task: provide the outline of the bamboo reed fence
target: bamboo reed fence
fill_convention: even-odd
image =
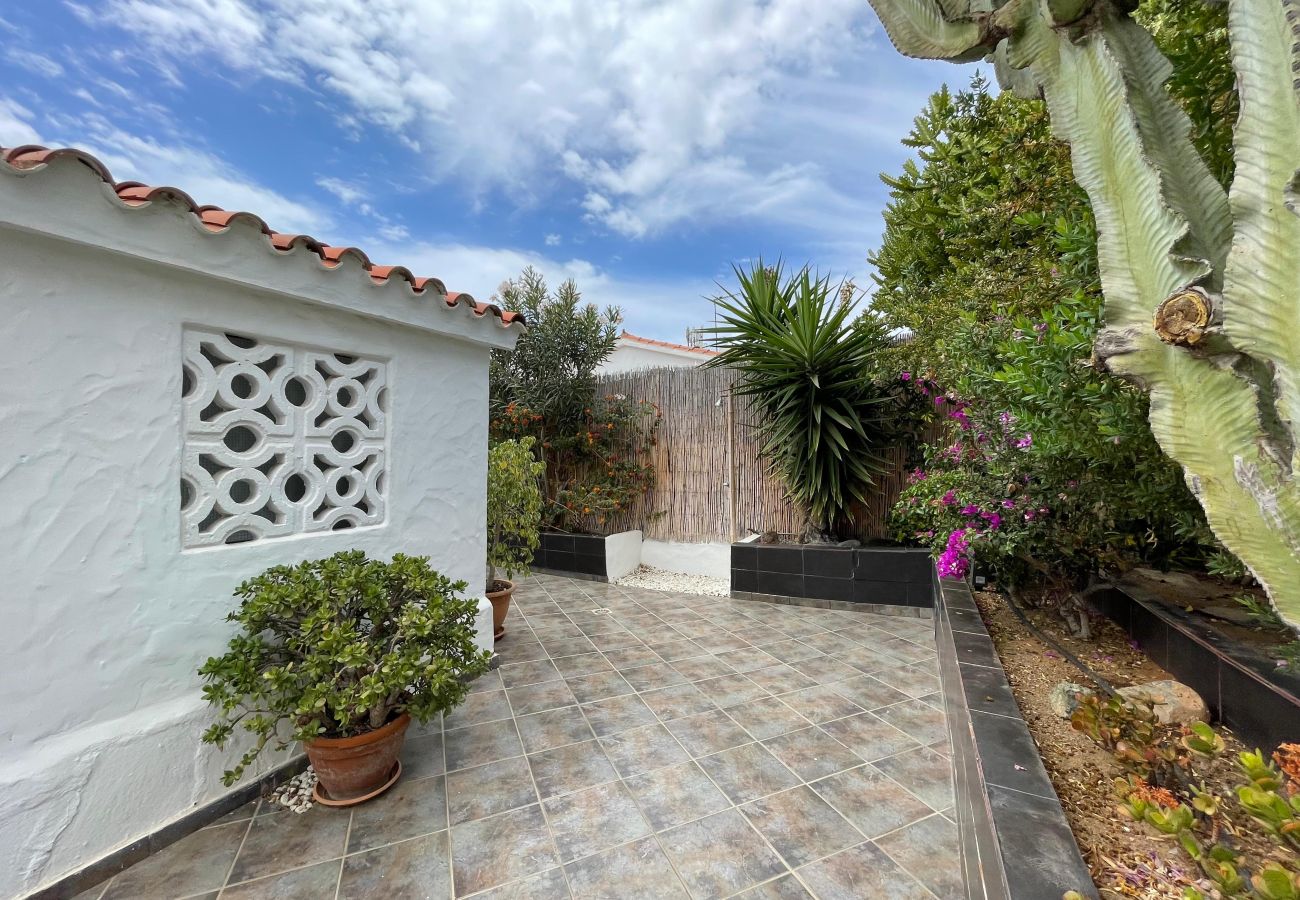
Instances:
[[[748,398],[731,395],[735,373],[726,369],[679,367],[615,373],[599,377],[598,394],[619,394],[656,403],[662,415],[656,446],[651,450],[657,483],[648,495],[607,526],[610,531],[640,528],[648,539],[679,541],[733,541],[754,532],[803,533],[807,525],[806,513],[787,498],[784,489],[760,453],[756,408]],[[858,512],[858,537],[865,540],[887,536],[887,516],[905,482],[909,447],[888,450],[888,473],[878,480],[877,489]]]

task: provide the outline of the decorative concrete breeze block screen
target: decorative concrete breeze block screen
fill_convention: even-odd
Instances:
[[[182,391],[184,420],[181,509],[184,548],[204,547],[379,524],[385,517],[386,362],[253,337],[187,328],[183,333]]]

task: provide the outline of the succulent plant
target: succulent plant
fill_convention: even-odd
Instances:
[[[1095,345],[1096,363],[1140,384],[1150,393],[1150,424],[1163,450],[1180,464],[1216,535],[1265,587],[1281,618],[1300,628],[1300,487],[1296,429],[1300,424],[1300,98],[1294,66],[1300,66],[1300,39],[1294,30],[1295,0],[1229,0],[1229,33],[1241,104],[1234,135],[1235,177],[1225,193],[1189,138],[1189,119],[1162,87],[1171,69],[1146,31],[1130,17],[1131,4],[1117,0],[871,0],[895,46],[908,55],[964,62],[990,56],[1002,83],[1023,95],[1046,98],[1055,134],[1070,143],[1075,176],[1089,195],[1099,229],[1098,253],[1105,299],[1105,325]]]

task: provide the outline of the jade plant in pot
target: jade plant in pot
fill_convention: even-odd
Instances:
[[[505,634],[504,624],[515,585],[512,580],[516,574],[526,574],[538,544],[542,502],[538,480],[545,465],[535,460],[532,451],[534,437],[498,442],[489,450],[487,489],[487,596],[493,606],[494,640],[500,640]]]
[[[463,595],[466,583],[452,581],[430,568],[427,557],[394,556],[391,562],[369,559],[362,551],[349,551],[292,566],[275,566],[238,586],[239,607],[226,618],[239,626],[224,655],[210,658],[200,669],[205,699],[217,710],[217,721],[204,732],[201,740],[224,749],[238,727],[252,735],[252,744],[222,781],[231,786],[267,745],[279,750],[301,741],[318,778],[316,800],[327,805],[353,805],[383,792],[400,777],[399,753],[411,718],[423,723],[457,706],[468,694],[468,681],[487,670],[490,654],[475,647],[476,601]]]

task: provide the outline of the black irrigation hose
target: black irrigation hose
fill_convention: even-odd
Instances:
[[[1015,599],[1013,592],[1008,589],[1007,594],[1008,605],[1020,621],[1041,641],[1046,644],[1075,666],[1097,685],[1106,692],[1108,696],[1115,697],[1117,693],[1113,686],[1075,655],[1063,647],[1054,639],[1046,634],[1030,621]]]

